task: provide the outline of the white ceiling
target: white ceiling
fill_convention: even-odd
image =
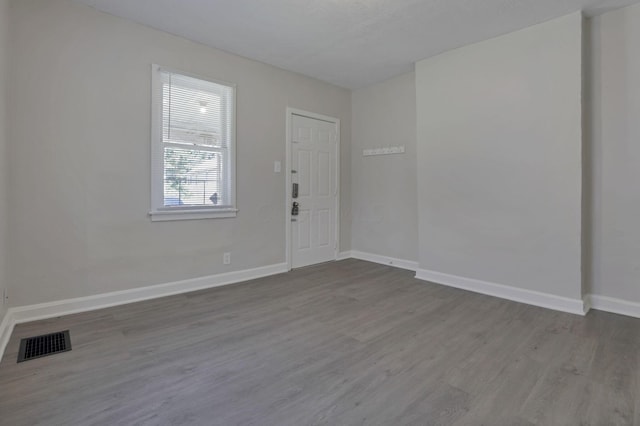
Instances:
[[[414,62],[451,49],[506,33],[580,10],[592,15],[634,3],[640,0],[179,0],[75,0],[106,12],[233,53],[323,80],[347,88],[359,88],[411,70]]]

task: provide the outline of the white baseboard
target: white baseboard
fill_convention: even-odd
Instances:
[[[590,304],[593,309],[636,318],[640,318],[640,303],[627,301],[620,299],[597,295],[589,295]]]
[[[71,299],[26,306],[9,308],[0,326],[0,359],[1,359],[15,324],[23,323],[77,313],[95,310],[189,292],[227,285],[287,272],[287,265],[283,263],[252,269],[232,272],[156,285]]]
[[[15,324],[13,318],[10,308],[5,314],[0,323],[0,361],[1,361],[6,347],[8,343],[13,330]]]
[[[287,265],[283,263],[268,266],[157,285],[41,304],[9,308],[0,322],[0,360],[4,353],[13,329],[16,324],[94,310],[210,288],[227,285],[287,272]],[[585,296],[585,300],[573,299],[472,279],[419,269],[416,262],[356,251],[346,251],[339,254],[338,260],[353,258],[415,271],[418,279],[523,303],[580,315],[585,315],[589,308],[640,318],[640,304],[598,295]]]
[[[348,259],[352,258],[351,253],[351,251],[344,251],[339,253],[336,260],[339,261]]]
[[[419,269],[416,274],[416,278],[422,280],[457,288],[487,295],[532,305],[555,310],[584,316],[589,311],[588,306],[582,299],[574,299],[498,284],[426,270]]]
[[[350,253],[351,257],[357,259],[391,266],[412,271],[416,271],[418,267],[418,263],[417,262],[400,259],[374,254],[358,251],[352,250]]]

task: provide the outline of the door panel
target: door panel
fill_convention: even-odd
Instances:
[[[337,256],[336,224],[337,202],[337,128],[337,124],[293,114],[291,122],[293,139],[291,144],[292,174],[292,183],[299,183],[298,198],[289,202],[299,202],[299,215],[292,217],[291,228],[292,232],[291,257],[293,268],[334,260]]]
[[[325,247],[330,245],[332,239],[331,239],[329,234],[331,230],[331,211],[328,209],[323,209],[317,211],[317,227],[318,237],[317,241],[319,247]]]
[[[330,153],[326,152],[318,151],[318,163],[317,167],[318,175],[318,179],[317,196],[329,197],[331,194],[331,183],[332,179],[331,174]]]
[[[297,171],[299,187],[299,196],[307,197],[311,196],[311,177],[312,169],[311,164],[312,152],[307,150],[299,150],[298,155],[298,162],[296,170]]]
[[[301,210],[298,217],[298,226],[299,230],[298,232],[297,247],[296,245],[297,250],[309,250],[311,247],[311,234],[312,232],[310,218],[310,210]]]
[[[308,127],[298,127],[294,133],[293,134],[298,136],[293,140],[295,140],[300,143],[309,142],[311,142],[312,136],[312,128]]]
[[[323,144],[324,143],[331,143],[333,140],[336,132],[330,129],[318,129],[318,139],[319,143]]]

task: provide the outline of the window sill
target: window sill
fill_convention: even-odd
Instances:
[[[168,221],[191,220],[213,219],[222,218],[232,218],[237,217],[237,209],[230,208],[228,209],[218,209],[214,210],[206,209],[159,210],[150,212],[149,214],[152,221]]]

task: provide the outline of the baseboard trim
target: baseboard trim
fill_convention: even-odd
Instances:
[[[588,312],[588,305],[582,299],[573,299],[530,290],[521,289],[509,286],[446,274],[422,269],[416,271],[416,278],[421,280],[491,296],[536,306],[583,316]]]
[[[0,363],[1,361],[6,347],[8,343],[13,330],[15,324],[12,313],[10,308],[5,314],[0,324]]]
[[[0,326],[0,359],[1,359],[14,326],[17,324],[95,310],[185,293],[233,284],[263,277],[284,273],[288,271],[286,263],[281,263],[257,268],[214,275],[150,286],[77,298],[25,306],[9,308]]]
[[[607,312],[636,318],[640,318],[640,303],[627,301],[620,299],[597,295],[589,295],[590,304],[593,309]]]
[[[208,276],[168,283],[84,297],[26,306],[11,308],[14,320],[16,324],[110,307],[184,293],[227,285],[286,272],[288,267],[284,263],[262,267]]]
[[[339,253],[336,260],[339,261],[346,260],[352,258],[351,251],[344,251]]]
[[[352,250],[350,253],[350,257],[357,259],[371,262],[395,267],[412,271],[416,271],[418,267],[418,263],[417,262],[394,258],[386,256]]]
[[[22,323],[95,310],[232,284],[287,272],[286,262],[252,269],[226,273],[128,290],[26,306],[9,308],[0,322],[0,360],[1,360],[15,325]],[[496,297],[578,315],[585,315],[591,308],[616,314],[640,318],[640,303],[631,302],[599,295],[587,295],[584,300],[573,299],[462,277],[421,269],[416,262],[399,259],[357,251],[347,251],[339,253],[338,260],[353,258],[415,271],[418,279]]]

